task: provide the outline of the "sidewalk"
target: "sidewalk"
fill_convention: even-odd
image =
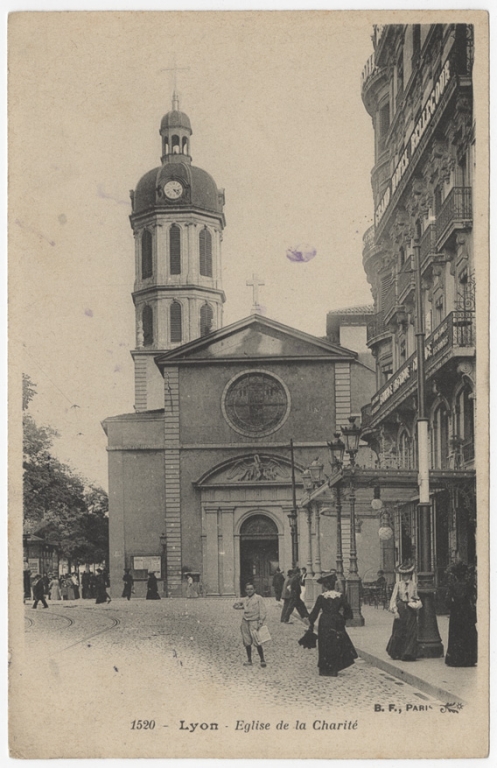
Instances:
[[[395,677],[444,702],[457,702],[466,703],[472,699],[474,695],[477,677],[477,667],[450,667],[446,665],[443,657],[436,659],[419,659],[414,662],[405,662],[392,660],[385,651],[392,629],[393,615],[386,610],[365,605],[361,609],[365,622],[365,627],[348,627],[347,631],[353,642],[359,655],[370,663]],[[436,616],[445,654],[447,646],[448,632],[448,616]]]

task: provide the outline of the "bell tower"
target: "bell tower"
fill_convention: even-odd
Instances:
[[[179,99],[175,91],[172,100],[172,109],[162,119],[159,132],[162,140],[161,166],[150,171],[141,178],[135,190],[130,193],[132,204],[131,225],[135,240],[135,280],[133,294],[136,322],[136,344],[131,353],[135,363],[135,411],[163,408],[163,379],[153,360],[157,355],[221,328],[225,295],[222,289],[221,247],[224,225],[224,190],[219,190],[213,178],[205,171],[192,165],[190,145],[192,130],[188,116],[179,110]]]

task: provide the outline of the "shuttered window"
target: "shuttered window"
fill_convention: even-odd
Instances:
[[[142,318],[143,334],[143,342],[144,346],[151,346],[154,340],[153,325],[153,311],[151,306],[147,305],[143,308]]]
[[[207,228],[205,228],[200,231],[199,238],[200,264],[200,274],[203,276],[212,277],[212,238],[211,234]]]
[[[174,301],[170,307],[170,338],[171,342],[182,342],[182,308],[180,302]]]
[[[152,235],[148,230],[144,230],[141,240],[141,263],[142,279],[146,279],[152,276],[153,272],[152,247]]]
[[[207,335],[212,331],[213,315],[213,311],[210,305],[206,303],[201,307],[200,314],[200,333],[201,337]]]
[[[181,274],[181,234],[179,226],[173,224],[170,229],[169,239],[170,251],[170,275],[177,275]]]

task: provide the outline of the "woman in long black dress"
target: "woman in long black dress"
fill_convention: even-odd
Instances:
[[[476,596],[476,585],[473,570],[463,563],[459,562],[447,568],[448,582],[448,593],[447,597],[450,610],[448,643],[445,661],[447,665],[455,667],[467,667],[476,665],[477,661]]]
[[[397,571],[399,577],[393,590],[390,602],[390,610],[395,616],[393,624],[392,633],[386,648],[387,652],[392,659],[406,661],[415,661],[418,655],[417,624],[417,609],[409,606],[422,606],[417,594],[416,584],[414,580],[414,566],[409,564],[398,566]]]
[[[309,618],[311,629],[320,615],[318,630],[318,666],[320,675],[336,677],[339,671],[352,665],[357,657],[357,653],[345,629],[346,620],[352,618],[352,611],[345,597],[339,592],[335,591],[336,573],[327,573],[317,580],[323,587],[323,593],[319,595],[311,612]]]
[[[95,585],[95,594],[96,598],[95,602],[99,604],[107,602],[109,603],[111,602],[111,598],[107,592],[105,576],[102,569],[97,569],[97,573]]]
[[[160,596],[158,592],[158,582],[154,572],[149,572],[147,584],[147,589],[146,600],[161,600]]]

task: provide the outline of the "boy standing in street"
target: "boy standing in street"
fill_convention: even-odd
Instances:
[[[260,659],[261,667],[266,667],[266,662],[264,656],[263,647],[259,642],[257,632],[264,623],[267,615],[264,599],[260,595],[256,594],[255,589],[253,584],[247,583],[245,587],[246,595],[243,601],[243,615],[241,625],[241,629],[242,639],[246,650],[247,660],[244,664],[246,666],[252,666],[252,643],[256,647]]]

